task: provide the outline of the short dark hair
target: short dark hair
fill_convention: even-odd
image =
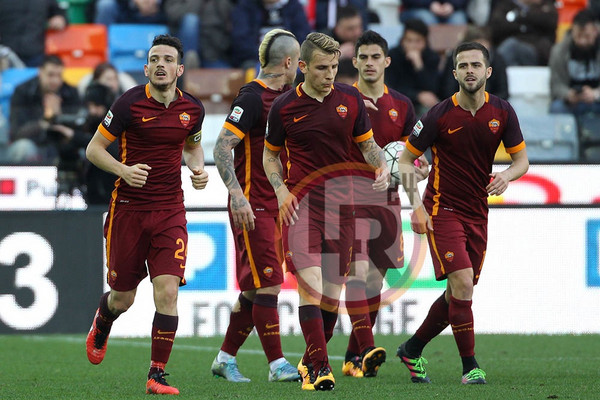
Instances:
[[[92,103],[105,106],[108,110],[116,98],[116,96],[110,88],[98,82],[92,82],[87,88],[85,92],[84,99],[84,103]]]
[[[105,72],[109,70],[113,70],[118,73],[118,72],[115,66],[109,62],[104,62],[99,64],[94,68],[92,77],[92,81],[95,81],[99,79],[104,73]]]
[[[410,19],[404,23],[404,30],[405,34],[408,31],[413,31],[417,33],[426,38],[428,38],[429,29],[425,22],[424,22],[420,19]]]
[[[172,47],[176,49],[178,53],[178,64],[181,64],[184,56],[183,46],[179,38],[166,34],[162,34],[164,35],[159,35],[155,37],[152,43],[151,48],[159,45],[164,45]]]
[[[454,50],[452,55],[453,59],[454,68],[456,68],[457,62],[457,55],[462,52],[467,51],[474,50],[478,50],[482,52],[484,59],[486,67],[490,67],[490,57],[489,52],[486,47],[481,44],[477,42],[463,42],[457,46]]]
[[[336,16],[336,25],[340,20],[345,19],[353,18],[359,16],[362,18],[362,16],[356,7],[355,7],[351,5],[347,5],[347,6],[338,7],[337,9]]]
[[[40,68],[42,68],[49,64],[50,64],[58,66],[64,66],[64,63],[60,57],[54,54],[48,54],[44,56],[40,65]]]
[[[584,27],[586,25],[591,23],[594,24],[598,22],[594,12],[590,9],[584,9],[580,11],[574,16],[572,23],[572,25],[576,25],[580,27]]]
[[[376,45],[380,46],[382,50],[385,57],[389,56],[388,55],[388,44],[386,40],[378,33],[371,30],[367,30],[360,37],[355,45],[355,53],[354,51],[355,56],[358,55],[358,51],[361,45]]]

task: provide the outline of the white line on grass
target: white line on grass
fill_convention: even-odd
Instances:
[[[85,338],[67,335],[65,336],[50,336],[24,335],[23,338],[28,340],[39,341],[74,343],[85,343]],[[110,346],[139,347],[149,348],[151,344],[149,341],[136,341],[131,339],[115,338],[111,338],[110,342]],[[216,353],[221,349],[208,346],[185,345],[175,344],[173,350],[190,350],[195,351]],[[249,349],[244,349],[242,348],[237,351],[240,353],[254,355],[264,355],[264,350]],[[328,359],[335,360],[344,360],[344,356],[329,355]],[[286,355],[293,357],[302,357],[304,353],[292,353],[286,352]]]

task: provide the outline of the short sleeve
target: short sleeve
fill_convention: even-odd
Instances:
[[[372,126],[363,100],[358,91],[356,91],[356,97],[358,109],[357,116],[354,126],[353,134],[354,140],[357,144],[366,140],[367,140],[373,136]]]
[[[280,104],[277,100],[282,99],[280,98],[276,99],[271,108],[268,115],[265,139],[265,146],[273,151],[281,151],[285,142],[286,134],[281,115],[281,108]]]
[[[438,134],[437,123],[431,112],[434,109],[431,109],[419,120],[415,124],[409,137],[406,142],[406,148],[411,151],[414,155],[419,156],[423,154],[433,143],[437,137]]]
[[[510,154],[513,154],[525,148],[525,144],[519,122],[518,123],[518,118],[513,108],[508,103],[508,112],[506,124],[506,127],[503,133],[502,139],[506,152]]]
[[[127,128],[127,123],[130,119],[131,114],[129,104],[122,95],[120,98],[116,100],[109,110],[98,128],[99,132],[108,140],[113,141],[123,133]]]
[[[223,127],[229,130],[241,139],[249,132],[252,127],[256,126],[262,114],[262,100],[256,93],[243,89],[233,102],[231,106],[231,110],[226,119]]]

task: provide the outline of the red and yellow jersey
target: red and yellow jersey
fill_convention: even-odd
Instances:
[[[496,151],[502,141],[508,153],[515,153],[526,147],[516,114],[508,102],[486,92],[484,105],[473,115],[459,106],[456,94],[432,107],[416,124],[406,143],[407,149],[416,155],[420,155],[430,146],[432,151],[432,166],[424,198],[424,203],[429,214],[434,216],[446,213],[452,213],[469,222],[487,222],[488,207],[486,186],[490,183],[490,175]]]
[[[331,166],[339,164],[340,172],[349,161],[351,149],[355,144],[370,139],[373,134],[364,103],[358,91],[349,85],[334,83],[331,91],[321,102],[307,95],[302,88],[302,84],[275,99],[268,118],[268,127],[264,145],[274,151],[280,151],[284,149],[288,157],[286,183],[290,191],[301,197],[303,193],[300,188],[316,184],[320,185],[325,174],[331,172]],[[352,187],[331,187],[326,194],[345,204],[352,205]],[[323,201],[324,187],[311,191],[311,204],[318,204]],[[301,183],[301,187],[295,187]]]
[[[128,185],[121,178],[117,179],[111,201],[120,207],[138,210],[150,210],[169,209],[175,207],[183,207],[183,191],[181,187],[181,170],[182,152],[185,141],[191,135],[196,140],[200,140],[201,128],[205,113],[202,104],[192,96],[177,89],[178,97],[168,107],[152,98],[147,84],[134,87],[123,94],[111,107],[105,118],[98,128],[99,132],[110,141],[119,140],[119,161],[129,166],[137,164],[147,164],[152,168],[148,173],[147,183],[141,188],[135,188]]]
[[[278,216],[278,203],[273,189],[264,172],[262,160],[267,119],[268,113],[275,98],[290,88],[286,87],[281,91],[270,89],[261,81],[257,79],[242,87],[232,104],[230,112],[223,126],[242,140],[234,149],[234,164],[236,176],[244,193],[256,215],[264,214]]]

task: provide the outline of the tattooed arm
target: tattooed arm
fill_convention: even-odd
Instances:
[[[235,227],[241,229],[253,230],[256,227],[254,222],[255,218],[250,204],[243,192],[235,173],[232,153],[232,149],[242,140],[228,129],[222,128],[215,145],[213,153],[216,166],[221,177],[230,194],[230,203],[229,205]]]
[[[299,220],[295,210],[298,208],[298,203],[296,197],[290,193],[283,181],[283,169],[279,155],[280,151],[274,151],[265,146],[263,153],[263,166],[267,177],[273,187],[278,200],[279,210],[279,214],[281,221],[287,225],[294,225],[294,221]]]
[[[373,137],[370,138],[357,144],[361,151],[365,160],[372,166],[376,168],[376,178],[373,184],[373,190],[380,191],[386,190],[389,186],[391,176],[384,154],[381,148],[378,146]]]

